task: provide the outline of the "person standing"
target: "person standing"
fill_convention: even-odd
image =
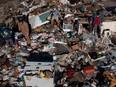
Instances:
[[[21,31],[25,38],[27,42],[27,45],[30,46],[31,45],[31,41],[29,37],[29,27],[27,22],[23,20],[21,19],[23,18],[19,18],[18,28],[20,32]]]
[[[98,38],[101,38],[101,28],[102,18],[99,11],[95,12],[94,12],[91,18],[91,21],[90,22],[93,26],[93,34],[96,36],[98,36]]]

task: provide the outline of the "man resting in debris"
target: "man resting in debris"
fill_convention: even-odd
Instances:
[[[19,18],[19,22],[18,25],[19,31],[21,31],[27,41],[27,45],[30,46],[31,45],[31,41],[29,37],[29,27],[26,21],[22,20],[22,18]]]
[[[51,21],[52,27],[54,24],[54,20],[56,22],[59,27],[59,19],[61,16],[60,12],[56,9],[58,8],[54,8],[53,11],[52,10],[50,16],[51,14]]]

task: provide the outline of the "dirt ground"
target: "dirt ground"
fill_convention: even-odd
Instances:
[[[116,0],[103,0],[105,1],[100,3],[102,3],[106,6],[104,7],[115,6],[116,6]]]
[[[21,0],[0,0],[0,24],[9,14],[10,16],[11,10],[10,12],[10,8],[13,8],[13,12],[15,10],[18,5],[19,5]]]

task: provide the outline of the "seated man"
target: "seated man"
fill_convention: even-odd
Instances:
[[[58,8],[54,8],[52,12],[51,10],[51,14],[50,14],[52,18],[51,17],[51,21],[52,27],[54,25],[54,21],[56,21],[56,22],[59,27],[59,19],[61,16],[60,12],[56,9]]]

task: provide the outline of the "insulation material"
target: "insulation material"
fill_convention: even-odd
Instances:
[[[36,87],[34,86],[39,87],[44,87],[42,86],[47,87],[53,87],[53,79],[51,78],[47,80],[43,78],[39,79],[35,76],[30,76],[29,81],[26,77],[28,76],[24,76],[25,81],[26,85],[27,86],[29,86]]]
[[[110,31],[115,32],[116,32],[116,22],[114,21],[110,22],[103,22],[102,24],[101,31],[103,31],[105,29],[110,29]]]

